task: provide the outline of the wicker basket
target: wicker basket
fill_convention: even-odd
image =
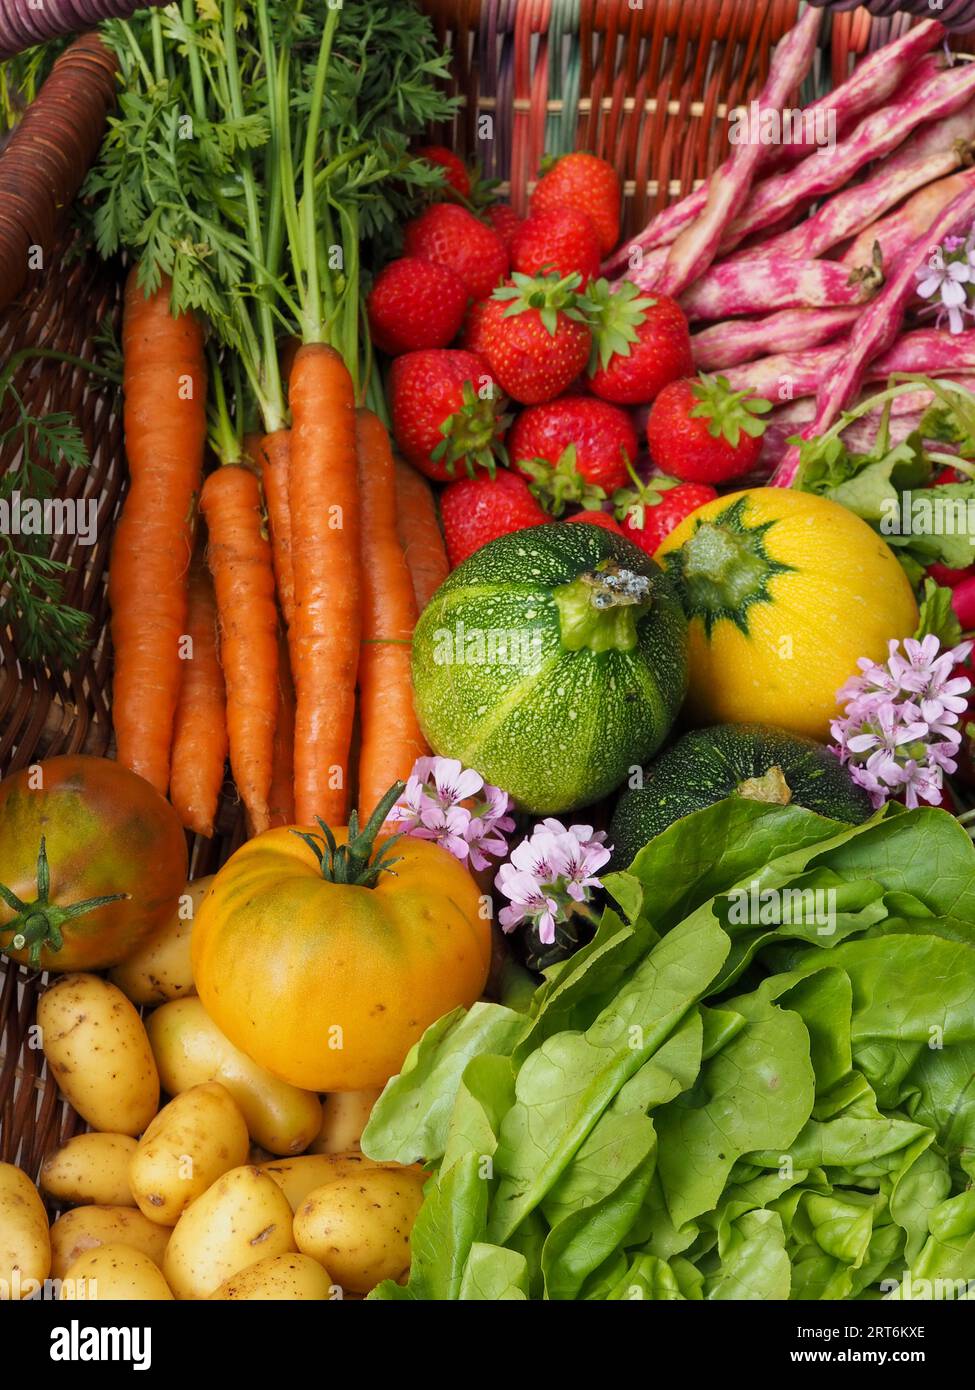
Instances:
[[[798,18],[799,0],[455,0],[423,0],[452,56],[455,89],[462,102],[453,128],[432,133],[442,142],[481,161],[485,175],[501,180],[501,193],[524,211],[542,154],[584,147],[614,160],[625,185],[625,230],[635,232],[656,209],[691,190],[719,164],[726,153],[726,111],[759,93],[774,45]],[[71,565],[66,598],[92,616],[96,643],[75,670],[50,672],[20,667],[7,633],[0,631],[0,771],[3,775],[54,754],[111,752],[111,654],[107,626],[106,574],[112,531],[127,484],[120,419],[112,395],[63,363],[34,362],[17,383],[34,412],[71,409],[84,432],[92,459],[89,471],[57,478],[65,494],[98,498],[99,540],[86,549],[61,536],[54,554]],[[46,982],[0,959],[0,1160],[18,1163],[35,1178],[44,1155],[81,1127],[80,1119],[59,1097],[32,1029],[37,995]],[[47,269],[0,319],[0,359],[27,345],[87,356],[95,333],[119,321],[120,273],[74,255],[70,234],[65,232],[46,258]],[[876,20],[860,9],[824,20],[822,56],[804,100],[846,75],[856,56],[894,38],[913,22],[908,15]],[[226,797],[217,837],[192,845],[193,874],[211,872],[227,855],[239,834],[235,804]]]

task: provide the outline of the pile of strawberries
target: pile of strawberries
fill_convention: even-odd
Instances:
[[[556,518],[598,524],[627,535],[651,555],[683,517],[717,495],[713,484],[749,473],[760,454],[764,404],[730,391],[724,380],[695,376],[688,323],[678,303],[665,296],[643,296],[632,282],[613,288],[599,276],[600,264],[619,242],[621,189],[613,166],[588,153],[572,153],[553,162],[537,183],[526,220],[501,203],[479,215],[471,210],[472,183],[464,163],[450,151],[429,146],[419,153],[445,168],[445,186],[459,201],[435,203],[405,227],[403,257],[388,264],[376,278],[367,303],[373,343],[393,359],[388,381],[395,443],[407,460],[430,478],[446,484],[439,501],[449,557],[453,566],[493,538]],[[648,408],[649,477],[638,472],[637,407]]]

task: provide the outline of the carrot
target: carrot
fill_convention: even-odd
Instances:
[[[363,582],[363,626],[358,678],[361,739],[358,779],[358,803],[360,823],[364,823],[393,783],[410,777],[415,760],[428,752],[414,710],[410,667],[412,636],[418,613],[410,571],[398,537],[394,463],[388,435],[381,421],[369,410],[359,410],[357,420],[359,481],[363,521],[361,532],[361,562]]]
[[[311,824],[317,816],[334,825],[344,823],[347,803],[348,763],[355,702],[355,687],[362,623],[359,548],[360,512],[357,471],[354,386],[342,357],[331,347],[315,342],[304,344],[296,354],[289,384],[292,421],[289,483],[295,599],[291,646],[296,692],[295,771],[296,820]]]
[[[275,734],[271,787],[269,800],[271,828],[294,824],[294,739],[295,699],[287,646],[283,633],[279,633],[279,711]]]
[[[194,504],[200,486],[206,431],[206,373],[201,324],[187,314],[174,319],[169,310],[170,286],[167,280],[147,299],[132,270],[125,288],[123,331],[124,426],[131,485],[116,531],[109,580],[115,660],[113,706],[118,759],[165,794],[169,785],[173,729],[182,675],[178,644],[186,631],[187,577],[191,557]]]
[[[278,625],[270,545],[262,533],[261,497],[257,478],[242,466],[222,466],[206,480],[200,501],[209,531],[208,560],[215,586],[220,632],[220,650],[227,689],[227,716],[231,767],[254,834],[267,829],[270,823],[269,799],[272,776],[274,736],[278,713]]]
[[[181,689],[175,719],[170,792],[170,798],[185,827],[208,838],[212,836],[218,801],[223,781],[228,747],[226,716],[226,690],[217,647],[217,612],[212,580],[202,556],[195,557],[189,577],[187,632],[190,642],[184,655]]]
[[[395,462],[396,525],[399,538],[411,575],[418,611],[423,611],[433,594],[450,572],[443,538],[437,518],[436,506],[431,488],[421,474],[398,457]]]
[[[273,563],[279,602],[288,631],[294,620],[294,575],[292,557],[291,517],[289,491],[290,432],[284,428],[263,436],[259,453],[261,464],[263,487],[270,527]]]
[[[263,435],[259,432],[244,433],[241,443],[241,456],[239,461],[242,466],[246,467],[257,476],[261,477]]]

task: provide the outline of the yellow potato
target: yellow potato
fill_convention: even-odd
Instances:
[[[136,1204],[146,1217],[163,1225],[174,1226],[184,1210],[223,1174],[247,1162],[249,1139],[244,1119],[229,1092],[220,1083],[208,1082],[180,1094],[162,1109],[143,1134],[130,1165],[129,1179]]]
[[[172,1301],[173,1296],[157,1264],[145,1253],[130,1246],[110,1243],[85,1252],[73,1263],[62,1280],[60,1295],[61,1300],[107,1301]]]
[[[293,1211],[297,1209],[311,1191],[340,1178],[352,1177],[381,1166],[362,1154],[353,1152],[345,1154],[333,1154],[305,1155],[290,1159],[280,1159],[261,1165],[262,1170],[270,1175],[286,1195]]]
[[[134,1007],[121,990],[100,977],[89,974],[62,975],[41,997],[36,1011],[45,1058],[64,1095],[76,1111],[96,1130],[138,1137],[155,1115],[159,1101],[159,1078],[146,1032]]]
[[[294,1252],[291,1210],[283,1192],[264,1171],[248,1166],[231,1169],[185,1210],[172,1233],[163,1263],[165,1277],[177,1299],[205,1299],[234,1275],[268,1257]]]
[[[21,1299],[37,1292],[51,1270],[51,1246],[46,1212],[37,1190],[26,1173],[13,1164],[0,1163],[0,1299]]]
[[[195,912],[214,879],[212,875],[187,883],[172,919],[138,946],[135,953],[109,972],[109,977],[135,1004],[148,1005],[185,997],[195,994],[190,957],[190,941]]]
[[[343,1289],[353,1293],[366,1293],[385,1279],[400,1279],[410,1264],[410,1233],[422,1203],[423,1177],[408,1170],[374,1169],[353,1177],[341,1178],[311,1192],[294,1215],[294,1237],[299,1250],[320,1261]]]
[[[89,1204],[108,1206],[133,1206],[134,1202],[128,1178],[129,1166],[138,1142],[130,1135],[92,1132],[76,1135],[64,1145],[46,1156],[41,1169],[39,1185],[42,1191],[59,1202],[75,1206]]]
[[[253,1140],[273,1154],[295,1154],[304,1151],[322,1127],[322,1108],[318,1096],[275,1078],[233,1045],[209,1018],[199,998],[175,1000],[155,1010],[148,1020],[147,1029],[164,1089],[172,1096],[207,1081],[218,1081],[227,1088],[240,1108]]]
[[[324,1098],[322,1126],[317,1136],[310,1145],[309,1152],[329,1154],[346,1152],[359,1149],[362,1134],[373,1108],[381,1093],[380,1088],[360,1091],[330,1094]]]
[[[263,1259],[227,1280],[208,1297],[212,1300],[259,1301],[326,1301],[336,1297],[336,1289],[322,1265],[308,1256],[298,1253],[287,1253]]]
[[[71,1266],[85,1252],[106,1245],[123,1245],[140,1251],[161,1267],[165,1249],[171,1234],[170,1228],[151,1222],[135,1207],[109,1206],[82,1206],[65,1213],[54,1222],[50,1230],[53,1275],[62,1279]]]

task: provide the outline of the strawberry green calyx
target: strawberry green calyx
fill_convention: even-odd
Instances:
[[[495,290],[492,298],[509,303],[503,316],[509,317],[533,310],[538,312],[541,323],[552,337],[556,335],[560,315],[579,322],[587,322],[586,316],[580,306],[580,297],[577,292],[582,278],[577,272],[560,278],[557,272],[534,275],[514,272],[511,286],[502,286]]]
[[[612,498],[615,518],[621,522],[628,519],[636,529],[642,530],[646,521],[646,508],[658,505],[661,501],[664,493],[678,485],[678,479],[663,475],[654,475],[645,483],[635,471],[628,459],[627,468],[632,481],[632,487],[620,489],[615,492]]]
[[[756,417],[767,414],[773,408],[771,402],[751,395],[748,391],[734,392],[725,376],[714,377],[702,373],[690,389],[698,403],[689,412],[690,417],[708,421],[708,433],[715,438],[722,438],[733,448],[738,448],[742,433],[752,438],[759,438],[765,434],[766,422]]]
[[[440,431],[444,438],[429,455],[434,462],[443,462],[451,476],[456,472],[457,464],[463,462],[466,473],[473,478],[478,468],[486,470],[489,476],[494,477],[498,463],[507,468],[508,458],[503,439],[512,419],[510,415],[499,413],[495,395],[480,397],[471,381],[465,381],[462,388],[463,405],[440,424]]]
[[[559,613],[561,645],[567,651],[590,650],[597,653],[611,651],[633,651],[638,643],[637,623],[649,612],[652,603],[649,579],[619,565],[614,561],[605,561],[591,571],[580,574],[576,579],[553,590],[553,597]]]
[[[563,516],[567,505],[574,504],[589,510],[598,510],[607,496],[603,488],[586,480],[577,467],[575,445],[570,444],[564,451],[555,465],[544,459],[518,460],[518,470],[532,479],[530,490],[545,510],[555,517]]]
[[[654,297],[642,295],[638,286],[630,281],[625,281],[614,287],[607,279],[591,281],[581,299],[581,304],[592,326],[593,348],[588,370],[592,376],[601,365],[605,369],[614,356],[629,356],[632,345],[640,340],[637,330],[646,318],[646,311],[658,303]]]

